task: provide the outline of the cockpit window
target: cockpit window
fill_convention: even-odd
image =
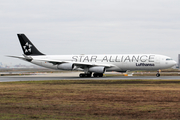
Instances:
[[[168,58],[167,57],[166,61],[169,61],[174,59]]]

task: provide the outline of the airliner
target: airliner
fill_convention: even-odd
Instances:
[[[156,76],[159,77],[160,75],[159,69],[165,69],[173,67],[176,63],[174,60],[167,56],[156,54],[108,54],[94,55],[96,54],[88,55],[81,54],[79,55],[48,55],[44,54],[37,49],[33,44],[26,36],[25,34],[17,34],[24,54],[21,55],[23,56],[8,56],[11,57],[18,58],[37,65],[48,68],[52,69],[61,70],[66,70],[70,71],[74,70],[79,71],[83,71],[84,73],[79,74],[79,77],[93,77],[103,77],[104,72],[111,72],[113,71],[120,72],[124,73],[128,71],[141,70],[157,70],[157,72]]]

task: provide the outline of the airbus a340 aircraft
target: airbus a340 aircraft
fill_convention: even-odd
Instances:
[[[46,55],[40,52],[31,42],[24,34],[17,34],[18,37],[23,51],[24,52],[23,56],[9,56],[12,57],[19,58],[37,65],[53,69],[62,70],[78,70],[83,71],[85,72],[78,75],[81,77],[91,77],[93,72],[93,77],[103,77],[103,73],[107,71],[111,72],[109,71],[125,72],[129,70],[156,70],[169,68],[177,64],[176,63],[176,62],[169,57],[163,55],[153,54],[112,54],[106,55],[108,54],[96,55]],[[159,77],[161,73],[157,72],[156,76]]]

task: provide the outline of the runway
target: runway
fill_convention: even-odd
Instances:
[[[0,78],[0,82],[5,82],[22,81],[33,81],[50,80],[180,80],[180,77],[178,76],[163,76],[159,77],[153,76],[119,76],[109,77],[105,76],[101,78],[93,78],[95,77],[87,78],[79,78],[78,75],[80,73],[52,73],[50,74],[42,74],[34,75],[18,76],[1,76]]]

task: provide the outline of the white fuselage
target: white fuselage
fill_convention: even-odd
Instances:
[[[80,74],[79,73],[79,77],[91,77],[93,73],[93,77],[103,77],[103,73],[107,71],[110,71],[125,72],[128,70],[156,70],[169,68],[177,64],[176,63],[176,62],[169,57],[163,55],[153,54],[112,54],[92,55],[46,55],[40,52],[26,36],[25,34],[17,34],[19,40],[23,51],[23,56],[10,56],[8,57],[18,58],[35,64],[41,66],[53,69],[62,70],[80,70],[85,72]],[[159,72],[158,70],[156,76],[158,77],[160,76]]]
[[[107,54],[104,54],[100,55],[50,55],[34,56],[30,56],[34,59],[31,62],[37,65],[53,69],[58,69],[58,64],[55,64],[48,61],[54,60],[57,61],[65,61],[71,63],[76,63],[80,64],[81,63],[88,66],[90,64],[96,66],[106,66],[106,71],[117,71],[122,72],[120,71],[135,70],[153,70],[164,69],[169,68],[177,64],[176,63],[176,62],[169,57],[163,55],[153,54],[112,54],[114,55]]]

